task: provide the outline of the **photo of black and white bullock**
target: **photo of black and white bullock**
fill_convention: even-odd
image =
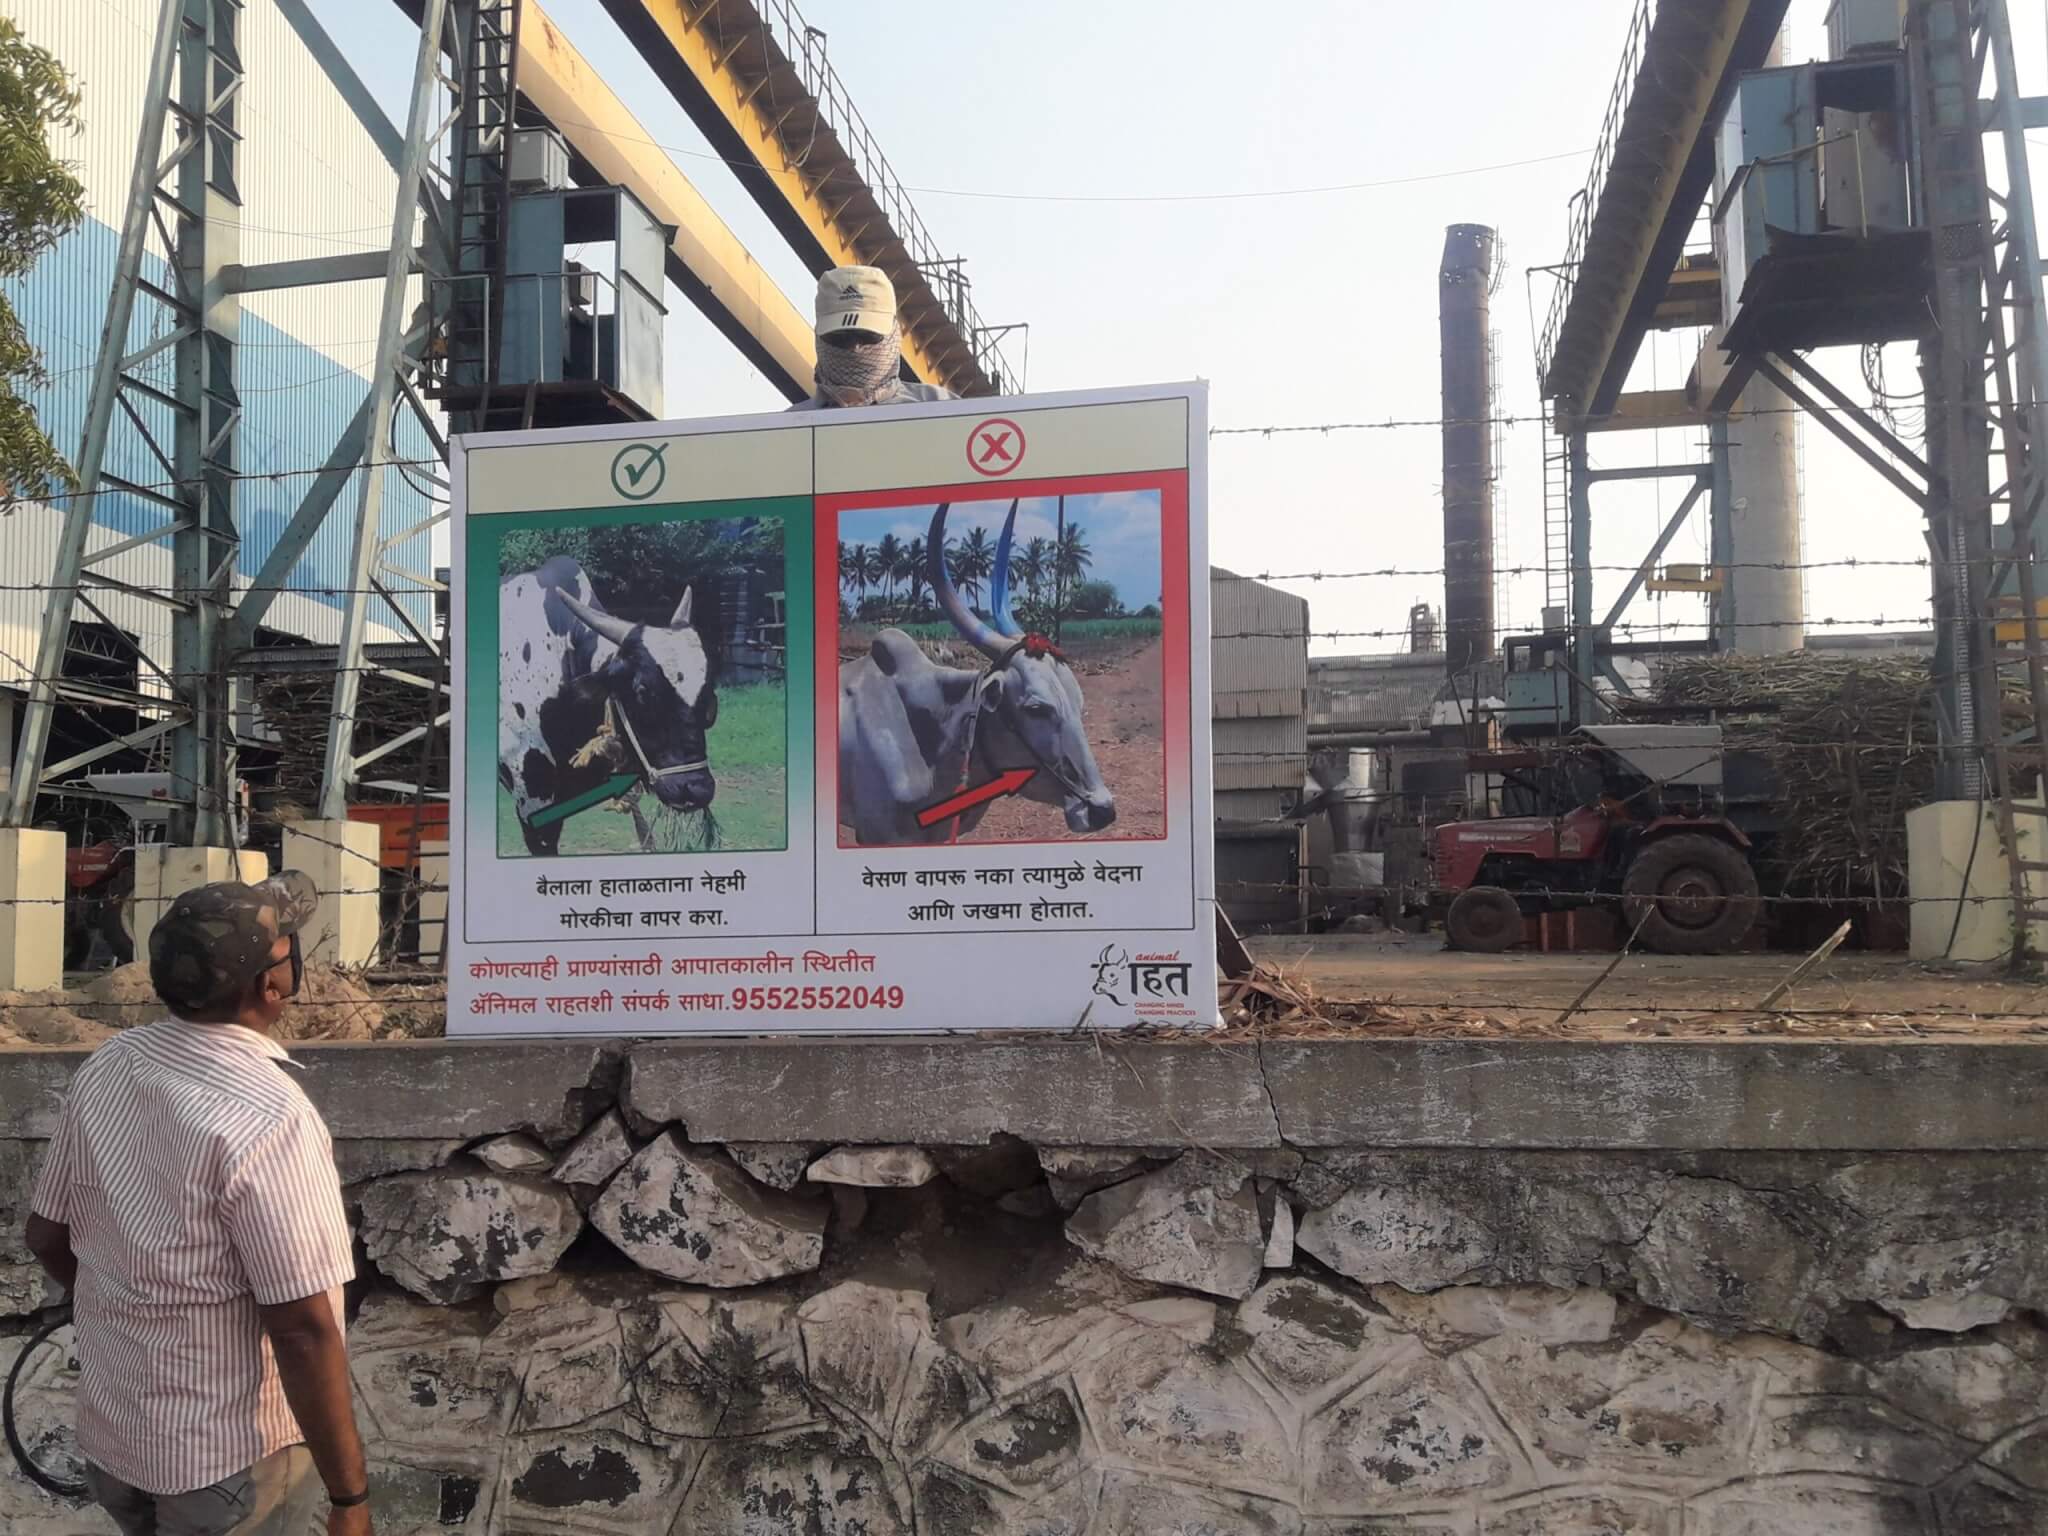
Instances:
[[[534,570],[504,578],[500,588],[499,779],[511,794],[529,853],[557,854],[564,823],[557,818],[535,826],[534,817],[625,772],[639,781],[624,797],[643,847],[650,844],[650,830],[636,803],[639,789],[650,789],[661,804],[678,811],[703,811],[712,804],[716,788],[705,735],[717,718],[717,701],[705,646],[691,622],[692,592],[686,586],[666,626],[630,622],[604,611],[581,564],[557,555]]]
[[[986,669],[966,670],[938,665],[909,634],[891,627],[874,636],[868,655],[842,665],[838,725],[838,820],[863,845],[938,843],[969,835],[987,812],[989,801],[923,828],[916,813],[951,795],[1015,769],[1034,769],[1021,797],[1060,808],[1071,833],[1101,833],[1117,819],[1116,799],[1101,778],[1085,731],[1083,690],[1073,671],[1050,640],[1023,632],[1010,613],[1009,574],[1017,507],[1014,501],[1001,531],[991,579],[989,620],[979,617],[958,591],[945,565],[947,504],[936,507],[926,541],[928,578],[936,599],[957,633],[989,659]]]

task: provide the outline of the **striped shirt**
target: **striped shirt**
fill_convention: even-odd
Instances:
[[[66,1227],[79,1265],[75,1293],[78,1446],[86,1458],[122,1482],[164,1496],[204,1488],[304,1439],[287,1403],[257,1308],[326,1293],[341,1320],[341,1287],[353,1277],[353,1256],[329,1135],[317,1112],[280,1065],[289,1061],[278,1043],[241,1026],[170,1021],[130,1030],[97,1050],[75,1074],[32,1196],[34,1212]]]

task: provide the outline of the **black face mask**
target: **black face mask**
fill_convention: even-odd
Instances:
[[[290,990],[284,994],[284,1000],[288,1001],[298,996],[302,986],[304,970],[300,940],[298,934],[287,935],[292,978]],[[267,978],[280,962],[272,961],[260,975]]]

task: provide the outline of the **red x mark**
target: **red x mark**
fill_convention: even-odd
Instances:
[[[978,423],[970,430],[967,457],[970,465],[978,474],[991,477],[1005,475],[1021,464],[1025,449],[1025,435],[1015,422],[1005,418],[995,418]]]

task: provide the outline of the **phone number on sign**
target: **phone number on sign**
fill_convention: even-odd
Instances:
[[[826,1011],[879,1009],[892,1010],[903,1008],[905,998],[904,989],[899,986],[827,986],[736,988],[730,995],[730,1007],[740,1011]]]

